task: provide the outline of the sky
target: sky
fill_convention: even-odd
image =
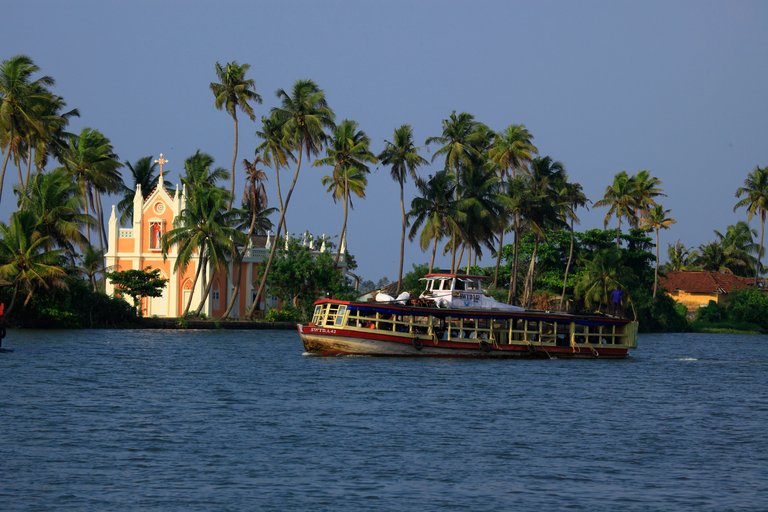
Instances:
[[[199,149],[212,155],[220,167],[230,167],[233,145],[232,117],[215,109],[209,83],[216,80],[214,63],[245,62],[264,102],[255,106],[257,119],[278,104],[275,91],[308,77],[324,90],[338,121],[353,118],[371,139],[373,152],[380,152],[396,127],[409,122],[424,156],[430,160],[435,148],[424,147],[425,139],[441,133],[441,122],[453,111],[466,111],[498,132],[511,124],[525,124],[541,153],[563,163],[571,180],[581,183],[589,200],[598,201],[619,170],[633,174],[644,168],[660,179],[666,196],[659,200],[678,222],[661,234],[661,252],[678,239],[689,248],[715,240],[714,232],[747,217],[743,210],[734,212],[735,192],[755,166],[768,166],[768,2],[737,0],[593,1],[429,0],[302,0],[263,1],[133,0],[126,2],[95,0],[6,0],[0,42],[0,61],[24,53],[57,82],[53,90],[82,115],[70,124],[70,132],[92,127],[109,137],[122,162],[165,154],[166,179],[177,184],[185,159]],[[385,166],[374,165],[364,200],[354,199],[348,227],[348,249],[358,260],[358,273],[366,279],[397,278],[400,231],[399,190]],[[290,232],[337,235],[342,223],[342,204],[335,204],[319,180],[331,170],[304,165],[286,217]],[[241,116],[238,161],[253,157],[259,125]],[[602,228],[606,208],[581,209],[579,229]],[[10,170],[0,208],[0,219],[7,220],[16,203],[11,191],[16,173]],[[430,259],[415,243],[406,245],[405,270]],[[272,206],[277,206],[274,172],[269,172],[268,192]],[[419,171],[425,177],[443,167],[440,158]],[[238,167],[236,190],[243,190],[243,170]],[[406,187],[406,202],[415,196],[411,182]],[[286,183],[292,170],[280,176]],[[436,263],[449,264],[449,255]],[[487,254],[482,264],[493,264]]]

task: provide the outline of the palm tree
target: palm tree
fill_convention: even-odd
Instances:
[[[11,215],[10,224],[0,223],[0,278],[8,280],[13,285],[13,293],[11,303],[4,313],[9,314],[13,308],[18,294],[23,293],[25,298],[22,306],[26,306],[39,289],[47,289],[51,287],[66,288],[64,279],[65,273],[61,265],[61,250],[44,250],[48,238],[42,235],[36,230],[37,220],[32,212],[26,211],[17,211]]]
[[[195,165],[208,155],[197,152],[192,163],[189,158],[186,165],[188,172],[182,180],[187,186],[188,196],[185,207],[174,221],[174,227],[163,235],[162,242],[163,258],[167,257],[170,247],[174,245],[178,246],[178,256],[174,266],[174,272],[184,271],[195,256],[197,257],[197,268],[192,285],[194,290],[203,269],[209,264],[216,270],[226,271],[227,257],[231,254],[233,244],[245,242],[243,233],[233,227],[235,218],[240,213],[236,210],[229,210],[227,206],[230,200],[228,192],[215,186],[205,184],[209,181]],[[195,314],[199,315],[207,299],[213,281],[203,277],[203,295]],[[192,293],[182,314],[187,315],[191,306]],[[189,175],[189,169],[193,169],[193,174]],[[198,185],[189,187],[194,182]]]
[[[278,234],[283,226],[287,209],[298,178],[304,152],[310,158],[320,152],[325,143],[327,136],[324,130],[334,128],[334,114],[327,104],[324,92],[311,80],[297,80],[290,94],[281,88],[276,93],[281,102],[281,106],[273,108],[271,112],[273,118],[282,128],[284,136],[283,144],[296,155],[296,166],[292,182],[281,210],[276,230]],[[264,268],[254,301],[249,311],[249,316],[253,315],[265,287],[267,279],[278,244],[274,243],[272,247]]]
[[[574,223],[578,223],[579,219],[575,212],[578,207],[586,207],[589,201],[583,191],[582,186],[578,183],[573,183],[565,182],[559,188],[557,192],[561,209],[564,219],[569,222],[570,239],[569,246],[569,254],[564,273],[562,293],[560,298],[559,309],[563,309],[564,300],[566,292],[567,282],[574,252]]]
[[[234,125],[234,148],[231,169],[230,210],[232,206],[232,200],[234,196],[235,168],[238,150],[238,128],[237,109],[241,110],[254,122],[255,114],[249,102],[262,103],[262,98],[255,90],[255,83],[253,79],[245,79],[245,73],[250,69],[250,64],[238,64],[235,60],[223,66],[217,61],[215,65],[216,74],[219,81],[210,83],[210,88],[215,98],[214,107],[219,110],[225,109],[233,119]]]
[[[272,116],[268,117],[262,116],[262,129],[255,134],[263,140],[261,144],[257,146],[256,151],[261,153],[264,163],[268,165],[272,165],[275,171],[279,208],[283,211],[283,200],[280,182],[280,169],[287,166],[289,161],[296,160],[291,150],[284,142],[284,135],[281,124]],[[287,225],[284,221],[283,226],[285,235],[287,236],[288,230]]]
[[[246,242],[241,246],[241,250],[237,252],[237,246],[233,244],[232,259],[236,273],[234,277],[234,288],[226,310],[222,317],[227,319],[230,315],[240,291],[241,272],[242,268],[241,264],[250,245],[249,243],[254,233],[266,233],[273,227],[269,217],[276,210],[268,207],[268,199],[264,183],[267,179],[267,174],[258,167],[265,162],[261,155],[257,150],[253,163],[244,158],[243,165],[246,171],[246,183],[242,201],[243,207],[240,211],[242,215],[241,220],[236,227],[241,233],[244,228],[247,233],[245,237]]]
[[[733,225],[728,226],[724,234],[715,229],[715,234],[722,249],[725,259],[724,266],[735,274],[744,277],[748,276],[753,268],[759,265],[759,259],[752,254],[758,254],[759,246],[754,242],[754,238],[757,234],[755,230],[751,229],[747,223],[742,220]]]
[[[157,186],[160,176],[156,174],[157,170],[157,163],[153,162],[151,156],[146,156],[138,159],[134,164],[126,160],[125,164],[129,171],[132,179],[133,187],[123,185],[122,190],[123,198],[117,203],[117,208],[120,213],[119,219],[121,224],[133,221],[133,205],[137,186],[140,186],[143,199],[146,199],[149,195]],[[165,184],[167,190],[169,185]]]
[[[49,154],[58,157],[66,144],[66,138],[72,135],[64,131],[71,117],[80,115],[76,108],[66,112],[61,111],[66,104],[62,98],[49,92],[44,88],[40,88],[39,101],[35,101],[30,108],[31,116],[29,127],[25,135],[25,141],[27,154],[26,158],[26,175],[20,182],[23,188],[27,184],[30,178],[32,164],[33,160],[37,170],[42,171],[47,163]]]
[[[548,156],[537,157],[532,160],[530,175],[527,179],[526,196],[521,213],[528,227],[534,234],[534,245],[525,282],[523,303],[529,306],[532,299],[536,260],[540,243],[548,229],[568,227],[564,220],[563,205],[558,194],[559,189],[567,182],[567,175],[562,162],[554,161]]]
[[[347,239],[347,229],[348,211],[351,206],[350,192],[361,198],[365,198],[366,175],[371,172],[367,164],[377,162],[377,159],[370,150],[370,140],[362,130],[358,130],[358,124],[354,121],[345,118],[336,128],[326,149],[327,156],[314,162],[314,166],[333,165],[332,175],[322,177],[322,183],[332,195],[334,202],[338,200],[343,201],[344,213],[342,227],[340,233],[340,243],[336,258],[336,264],[340,259],[342,250]]]
[[[755,214],[758,214],[760,219],[760,237],[758,257],[755,274],[755,284],[757,284],[761,273],[762,266],[761,259],[764,252],[764,237],[766,217],[768,213],[768,167],[760,168],[758,165],[748,176],[745,180],[743,187],[739,187],[736,192],[736,198],[744,197],[735,204],[734,210],[743,207],[747,208],[747,216],[750,221]]]
[[[421,227],[424,226],[419,237],[420,248],[425,251],[432,242],[432,253],[429,266],[429,273],[433,270],[437,244],[439,240],[451,233],[457,232],[459,228],[459,223],[463,222],[465,214],[458,209],[454,192],[456,185],[453,175],[448,171],[443,170],[438,172],[427,180],[416,179],[418,194],[412,201],[408,217],[413,219],[409,233],[409,239],[413,240]]]
[[[457,185],[454,191],[456,201],[458,201],[460,194],[461,175],[464,168],[469,166],[481,159],[481,149],[485,149],[492,135],[491,131],[484,125],[476,121],[471,114],[464,112],[457,115],[454,110],[447,119],[442,120],[442,132],[440,136],[431,137],[426,140],[426,145],[437,144],[441,146],[433,153],[432,162],[440,156],[444,156],[444,169],[452,172]],[[456,259],[458,244],[458,232],[453,232],[451,236],[452,254],[452,270],[457,267]]]
[[[230,226],[230,217],[235,213],[227,208],[229,194],[221,188],[198,188],[187,200],[187,205],[175,220],[173,229],[164,234],[162,239],[163,257],[167,257],[171,245],[178,245],[178,257],[173,267],[174,272],[183,271],[196,254],[197,258],[197,269],[191,286],[194,291],[203,268],[209,264],[215,269],[226,270],[227,258],[231,253],[233,240],[241,240],[243,234]],[[203,276],[203,297],[194,315],[199,315],[208,297],[213,280],[208,280]],[[192,304],[192,293],[182,313],[187,314]]]
[[[690,266],[691,266],[698,256],[698,253],[694,250],[688,249],[679,239],[673,244],[668,244],[668,263],[666,267],[668,270],[675,271],[685,270]]]
[[[496,240],[496,234],[499,229],[499,221],[503,216],[503,205],[505,201],[501,196],[499,187],[500,179],[492,168],[480,161],[465,168],[459,184],[462,193],[456,206],[463,214],[463,220],[457,223],[459,227],[458,234],[468,252],[467,273],[471,263],[472,255],[481,256],[483,245],[492,251]],[[458,270],[459,260],[454,271]]]
[[[634,227],[640,226],[643,222],[650,208],[656,206],[655,198],[659,196],[666,196],[662,191],[661,186],[661,181],[657,178],[652,176],[648,170],[642,170],[631,177],[634,187],[634,196],[633,215],[630,220]]]
[[[71,177],[78,185],[82,195],[86,215],[90,215],[91,208],[97,220],[97,230],[99,234],[100,249],[104,251],[106,243],[106,234],[104,226],[103,211],[100,198],[100,193],[113,193],[119,191],[123,183],[119,170],[122,164],[114,152],[110,141],[98,131],[85,127],[77,137],[71,137],[67,146],[62,155],[62,163]],[[90,243],[90,227],[85,232]]]
[[[653,298],[656,298],[658,283],[659,257],[659,235],[660,229],[667,229],[677,221],[673,218],[669,217],[670,210],[664,209],[661,205],[657,204],[647,211],[643,221],[643,226],[645,229],[654,230],[656,237],[656,244],[655,253],[656,261],[654,273]]]
[[[104,271],[104,254],[90,245],[88,245],[83,249],[82,260],[82,264],[77,267],[80,272],[86,276],[91,284],[92,291],[96,292],[98,289],[97,281],[96,277],[99,273]]]
[[[722,247],[720,243],[716,241],[700,245],[698,249],[695,261],[695,265],[705,271],[713,271],[717,272],[730,271],[726,266],[726,258]]]
[[[43,132],[43,128],[39,121],[40,104],[51,101],[51,95],[46,88],[54,84],[54,80],[48,76],[43,76],[33,80],[31,76],[39,71],[39,67],[35,65],[31,59],[24,55],[17,55],[0,63],[0,146],[4,154],[2,165],[0,169],[0,199],[1,201],[5,174],[9,158],[13,156],[15,162],[19,165],[29,141],[29,133],[35,130]],[[19,166],[19,182],[23,183]]]
[[[403,271],[405,238],[407,225],[407,218],[404,203],[404,184],[409,174],[413,180],[417,180],[417,167],[427,164],[427,160],[418,154],[418,149],[414,143],[412,127],[408,124],[404,124],[394,130],[392,142],[385,140],[385,147],[378,157],[382,164],[391,166],[390,172],[392,179],[398,183],[400,188],[400,203],[402,219],[401,224],[401,235],[400,254],[397,293],[401,292]]]
[[[502,132],[495,135],[493,143],[488,152],[490,161],[498,168],[502,189],[505,189],[505,181],[511,173],[511,178],[515,178],[518,170],[526,171],[534,155],[539,151],[533,143],[533,136],[523,124],[514,124],[509,126]],[[502,223],[500,228],[496,267],[494,274],[493,286],[497,286],[498,276],[502,254],[504,233],[508,228],[508,224]],[[519,213],[513,209],[510,213],[514,215],[515,243],[514,249],[513,276],[517,274],[517,254],[519,247]]]
[[[586,263],[580,278],[576,285],[575,294],[582,298],[586,307],[591,308],[597,305],[597,311],[601,311],[604,306],[609,304],[611,290],[625,288],[622,277],[631,274],[621,263],[621,254],[618,249],[611,248],[598,251]]]
[[[29,181],[26,188],[17,187],[19,209],[24,203],[24,210],[30,212],[37,221],[36,231],[46,239],[44,248],[50,251],[57,247],[63,250],[74,265],[76,249],[86,250],[90,246],[82,232],[83,228],[94,223],[93,218],[82,213],[83,201],[77,186],[72,180],[64,168],[56,168],[50,172],[34,174]]]
[[[431,137],[426,140],[426,145],[437,144],[441,145],[433,155],[432,161],[443,155],[445,159],[445,169],[453,172],[459,181],[462,167],[469,165],[478,154],[476,144],[481,133],[477,129],[478,123],[471,114],[464,112],[457,115],[454,110],[448,118],[442,121],[443,130],[441,136]]]
[[[621,171],[614,176],[613,183],[607,187],[603,198],[594,203],[594,206],[599,207],[608,206],[609,209],[604,218],[604,226],[606,229],[611,216],[615,216],[618,223],[616,245],[618,248],[620,243],[621,225],[622,218],[625,218],[632,224],[635,217],[636,205],[636,189],[634,180],[628,175],[626,171]]]
[[[221,167],[211,168],[214,163],[214,157],[198,149],[192,156],[186,159],[184,164],[185,174],[180,180],[187,190],[187,194],[193,194],[195,189],[200,188],[212,188],[217,186],[217,182],[221,180],[225,180],[229,178],[229,171]]]

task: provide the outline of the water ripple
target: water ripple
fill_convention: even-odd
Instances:
[[[0,471],[0,510],[33,510],[501,510],[538,508],[546,510],[761,510],[768,501],[768,442],[763,432],[768,420],[767,337],[722,335],[644,335],[633,357],[624,361],[474,361],[304,357],[294,331],[103,331],[11,331],[5,343],[15,351],[0,353]]]

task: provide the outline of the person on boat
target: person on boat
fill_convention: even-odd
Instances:
[[[621,287],[618,287],[611,292],[611,315],[615,316],[619,316],[621,309],[622,292]]]

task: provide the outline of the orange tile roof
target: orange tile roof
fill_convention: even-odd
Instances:
[[[707,294],[728,293],[749,286],[754,282],[754,278],[746,278],[724,273],[704,271],[671,271],[659,277],[660,286],[670,292],[678,290],[691,293],[703,293]]]

